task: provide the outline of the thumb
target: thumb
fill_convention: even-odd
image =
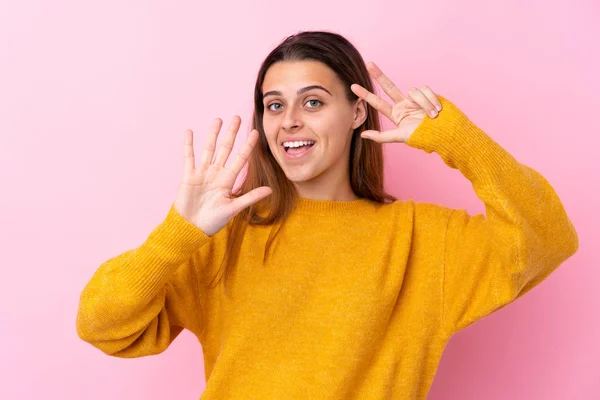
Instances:
[[[371,130],[365,131],[361,133],[361,137],[372,140],[378,143],[389,143],[404,142],[402,136],[402,132],[398,129],[390,129],[392,130],[382,131],[382,132]]]
[[[375,130],[366,130],[361,133],[361,138],[372,140],[379,143],[385,142],[383,133]]]
[[[254,204],[263,199],[272,193],[272,189],[263,185],[262,187],[256,188],[245,194],[233,200],[234,210],[234,214],[237,214],[246,208],[253,204]]]

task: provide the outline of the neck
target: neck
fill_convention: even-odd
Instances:
[[[294,185],[300,198],[315,200],[346,201],[350,201],[360,199],[353,191],[350,184],[349,178],[347,175],[334,181],[321,176],[305,182],[294,182]]]

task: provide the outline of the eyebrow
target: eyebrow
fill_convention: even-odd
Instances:
[[[333,96],[330,91],[323,87],[324,86],[316,85],[312,85],[299,89],[297,92],[298,95],[302,94],[308,91],[315,89],[320,89],[326,92],[331,96]],[[268,96],[272,95],[275,96],[280,96],[283,94],[279,91],[268,91],[270,92],[266,92],[263,96],[263,100]]]

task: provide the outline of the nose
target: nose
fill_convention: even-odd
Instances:
[[[302,126],[302,122],[300,118],[299,111],[293,106],[291,106],[286,109],[282,125],[283,129],[287,131],[292,131],[299,130]]]

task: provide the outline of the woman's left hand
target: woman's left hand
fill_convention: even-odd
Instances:
[[[406,142],[428,113],[432,119],[436,117],[442,108],[441,104],[436,94],[427,86],[422,86],[418,89],[413,87],[408,92],[408,97],[404,96],[394,84],[373,62],[368,62],[367,67],[370,74],[374,77],[385,92],[395,103],[392,105],[358,84],[352,84],[351,89],[355,94],[380,112],[395,124],[396,128],[385,131],[367,130],[361,133],[361,137],[381,143],[398,142]]]

